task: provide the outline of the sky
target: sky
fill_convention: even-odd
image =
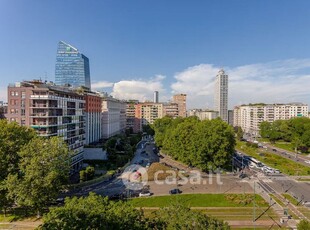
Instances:
[[[152,100],[154,91],[159,91],[159,99],[163,102],[170,100],[172,95],[178,93],[187,93],[187,108],[213,108],[214,79],[220,68],[224,68],[229,77],[229,108],[239,104],[264,102],[269,103],[301,102],[310,104],[310,1],[306,0],[293,1],[289,0],[216,0],[186,0],[131,0],[93,0],[89,1],[71,0],[55,0],[51,1],[33,0],[0,0],[0,100],[7,101],[7,84],[25,80],[39,79],[54,81],[56,54],[58,41],[62,40],[72,45],[89,58],[91,75],[92,89],[107,92],[120,99]]]

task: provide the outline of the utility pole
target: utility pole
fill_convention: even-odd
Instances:
[[[254,182],[254,192],[253,207],[253,224],[254,230],[256,229],[255,226],[255,180]]]

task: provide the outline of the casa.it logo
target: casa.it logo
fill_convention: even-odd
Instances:
[[[146,169],[140,165],[136,164],[132,164],[126,168],[122,174],[122,181],[126,188],[132,190],[140,190],[147,184],[148,180],[148,175]]]

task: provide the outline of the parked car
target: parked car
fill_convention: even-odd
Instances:
[[[181,194],[182,192],[180,189],[176,188],[171,190],[170,189],[169,194]]]
[[[242,173],[239,175],[240,176],[238,177],[242,179],[247,177],[248,176],[244,173]]]
[[[151,196],[151,193],[148,191],[144,191],[139,193],[139,197],[144,197]]]

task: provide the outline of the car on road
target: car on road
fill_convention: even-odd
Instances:
[[[180,189],[176,188],[171,190],[170,189],[169,194],[181,194],[182,192]]]
[[[239,178],[241,178],[242,179],[247,177],[247,174],[243,173],[242,172],[239,176]]]
[[[277,149],[273,148],[272,149],[273,152],[277,152]]]
[[[310,160],[305,160],[304,162],[308,164],[310,164]]]
[[[139,193],[139,197],[144,197],[151,196],[151,193],[148,191],[144,191]]]

